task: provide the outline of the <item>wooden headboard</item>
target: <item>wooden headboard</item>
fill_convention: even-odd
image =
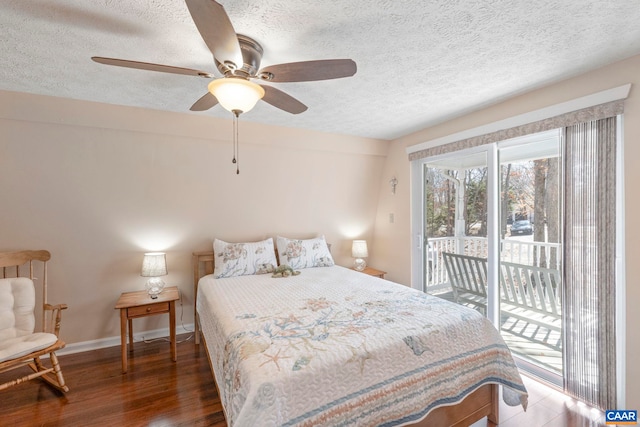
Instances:
[[[197,305],[198,285],[199,279],[205,275],[212,274],[214,271],[214,251],[205,251],[201,252],[193,252],[194,276],[194,325],[195,343],[200,344],[200,330],[199,317],[197,311]]]

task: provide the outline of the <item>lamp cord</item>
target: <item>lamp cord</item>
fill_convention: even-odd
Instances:
[[[182,296],[179,300],[180,308],[180,322],[182,329],[190,334],[185,339],[181,340],[176,340],[176,345],[191,340],[194,336],[194,331],[186,328],[184,324],[183,316],[184,312],[184,308],[182,302]],[[162,337],[151,339],[145,339],[143,335],[140,341],[148,344],[153,342],[160,341],[170,342],[170,338]]]

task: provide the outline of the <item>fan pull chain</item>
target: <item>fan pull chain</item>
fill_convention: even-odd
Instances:
[[[236,174],[239,174],[239,150],[238,127],[238,119],[241,112],[240,110],[233,110],[234,117],[233,122],[233,149],[234,153],[232,163],[236,164]]]

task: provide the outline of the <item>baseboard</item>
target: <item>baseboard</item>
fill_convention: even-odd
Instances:
[[[83,352],[121,345],[121,337],[119,336],[75,343],[67,344],[66,347],[56,352],[58,356]],[[139,342],[147,340],[151,340],[168,337],[170,333],[169,328],[164,328],[155,330],[134,333],[134,342]],[[186,325],[181,325],[176,327],[176,334],[180,334],[193,333],[194,329],[194,324],[188,324]]]

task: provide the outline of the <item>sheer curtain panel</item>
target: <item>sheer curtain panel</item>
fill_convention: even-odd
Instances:
[[[564,383],[565,391],[578,398],[603,410],[616,408],[615,304],[616,282],[615,272],[616,142],[616,117],[602,119],[578,124],[564,128],[565,193],[564,280],[563,311],[565,332],[564,347],[565,368]]]

